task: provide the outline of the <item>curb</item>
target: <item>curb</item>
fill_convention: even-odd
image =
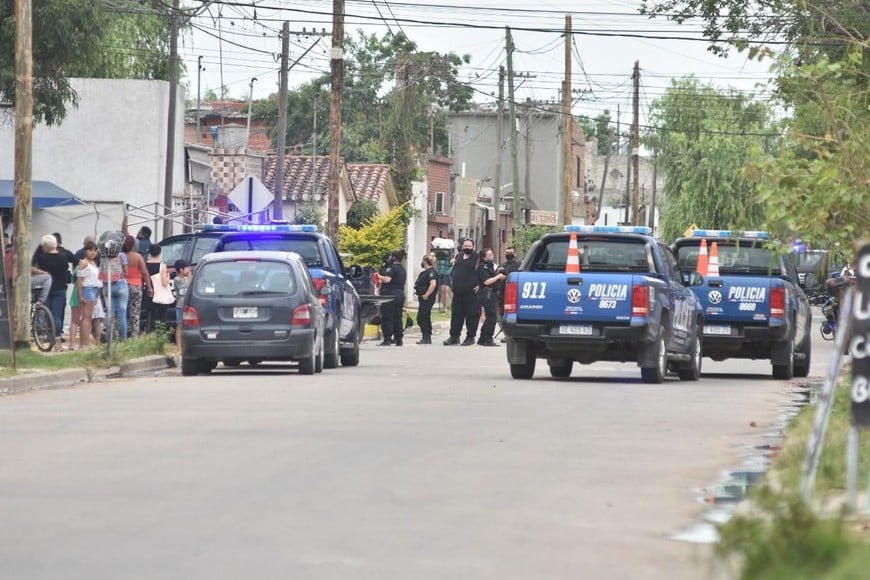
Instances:
[[[171,357],[162,355],[152,355],[131,360],[116,366],[105,369],[97,369],[77,368],[46,372],[42,371],[18,375],[0,380],[0,397],[19,393],[72,387],[82,383],[99,382],[112,378],[127,377],[140,373],[174,367],[174,362]]]

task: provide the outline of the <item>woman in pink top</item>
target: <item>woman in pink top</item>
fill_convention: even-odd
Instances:
[[[147,290],[149,296],[153,295],[152,283],[144,259],[140,253],[135,250],[136,242],[134,236],[126,235],[122,247],[122,251],[127,257],[127,273],[126,278],[129,289],[129,299],[127,313],[129,335],[132,339],[138,337],[140,329],[140,316],[142,303],[143,287]]]

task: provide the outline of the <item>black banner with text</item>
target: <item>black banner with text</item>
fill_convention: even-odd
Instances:
[[[870,428],[870,304],[870,243],[864,243],[858,250],[855,272],[857,276],[857,281],[852,306],[852,331],[849,343],[849,353],[852,358],[851,410],[854,424],[861,428]]]

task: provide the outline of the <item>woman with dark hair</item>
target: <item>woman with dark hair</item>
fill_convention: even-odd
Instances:
[[[143,288],[147,289],[149,297],[153,292],[151,281],[144,258],[136,249],[136,239],[130,235],[125,235],[122,251],[127,257],[127,274],[126,278],[129,292],[127,315],[129,337],[134,338],[139,337],[140,327],[140,316],[142,308]]]
[[[143,295],[143,312],[146,316],[146,332],[154,332],[157,322],[166,323],[168,305],[156,303],[152,300],[154,288],[152,282],[152,291],[147,296]],[[162,249],[158,243],[152,243],[148,249],[149,256],[145,262],[147,277],[151,280],[153,275],[161,273],[162,255]],[[165,267],[162,272],[166,272]]]

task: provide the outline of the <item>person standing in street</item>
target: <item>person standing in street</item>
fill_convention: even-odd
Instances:
[[[380,294],[384,296],[393,296],[394,298],[381,306],[381,321],[383,340],[378,346],[403,345],[403,333],[402,316],[405,299],[404,289],[407,274],[400,261],[405,257],[404,249],[385,255],[384,264],[378,274],[381,283]]]
[[[418,304],[417,323],[422,333],[422,338],[416,344],[431,344],[432,328],[431,313],[438,293],[439,281],[439,276],[435,268],[436,259],[432,253],[423,257],[421,265],[422,270],[415,281],[414,289],[418,297]]]
[[[499,345],[493,341],[497,318],[497,308],[498,300],[496,291],[498,287],[507,276],[497,270],[494,261],[494,252],[490,249],[485,249],[478,270],[478,276],[481,284],[478,293],[480,303],[483,309],[485,318],[477,344],[481,346],[494,347]]]
[[[455,345],[460,344],[460,336],[464,323],[466,328],[466,338],[461,344],[466,347],[474,344],[480,317],[480,302],[478,296],[480,285],[478,274],[479,255],[474,249],[474,242],[466,237],[461,244],[461,252],[453,260],[452,283],[452,293],[450,335],[448,339],[444,341],[444,345]]]

